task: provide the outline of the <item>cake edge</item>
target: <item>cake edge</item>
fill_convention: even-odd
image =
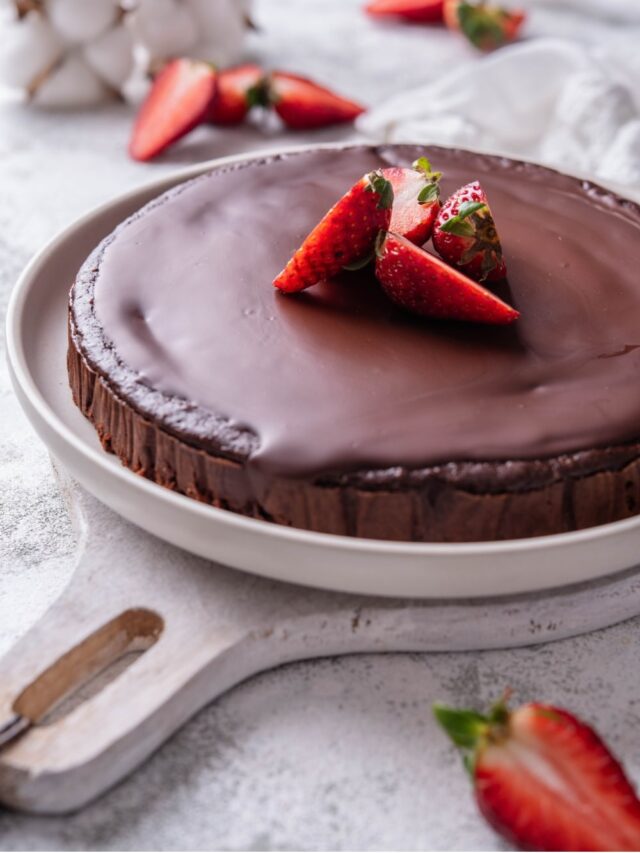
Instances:
[[[277,478],[259,486],[245,464],[195,448],[148,420],[116,395],[100,374],[93,370],[74,341],[73,319],[69,313],[68,373],[74,402],[96,430],[104,450],[115,454],[128,469],[152,481],[196,500],[252,518],[317,532],[391,541],[446,542],[493,541],[524,538],[559,533],[591,527],[633,516],[640,510],[640,443],[542,460],[495,463],[460,463],[421,469],[421,478],[396,482],[396,489],[369,480],[363,472],[360,481],[345,482],[345,475],[336,478],[294,479]],[[526,488],[513,482],[513,471],[504,478],[507,485],[502,491],[477,492],[484,468],[519,468],[523,463],[528,471],[539,466],[542,483]],[[463,479],[471,475],[475,471],[474,492]]]

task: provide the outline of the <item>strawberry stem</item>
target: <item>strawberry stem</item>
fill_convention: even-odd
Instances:
[[[250,108],[259,106],[268,108],[271,104],[271,96],[268,76],[264,77],[248,89],[245,96],[247,105]]]
[[[413,161],[412,168],[415,170],[422,173],[426,181],[425,187],[422,189],[417,198],[417,202],[421,204],[430,204],[438,200],[440,194],[439,181],[442,176],[442,172],[436,172],[432,171],[431,163],[425,155]]]
[[[499,46],[508,41],[504,25],[504,21],[507,16],[506,10],[483,3],[475,5],[464,1],[458,8],[458,18],[461,30],[476,47],[482,48],[488,45]]]
[[[434,704],[433,711],[435,718],[457,747],[461,750],[465,766],[472,776],[475,764],[475,756],[479,747],[488,742],[500,740],[505,734],[510,714],[507,703],[511,695],[511,689],[507,688],[500,699],[493,705],[487,715],[475,711],[462,709],[455,709],[439,703]]]

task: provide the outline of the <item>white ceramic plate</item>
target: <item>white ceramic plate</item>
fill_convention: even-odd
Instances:
[[[18,281],[9,306],[7,338],[9,364],[16,393],[32,425],[54,455],[89,492],[145,530],[194,553],[245,571],[286,581],[335,590],[389,596],[454,598],[502,595],[546,589],[608,575],[636,564],[640,551],[640,517],[573,533],[493,543],[437,544],[383,542],[312,533],[247,518],[202,504],[163,488],[129,471],[113,456],[103,451],[93,428],[72,403],[65,370],[67,293],[80,265],[97,243],[123,219],[165,189],[220,164],[246,159],[245,155],[201,164],[135,190],[87,214],[49,243],[30,263]]]

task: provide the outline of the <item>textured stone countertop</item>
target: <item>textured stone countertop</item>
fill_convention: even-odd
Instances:
[[[129,779],[79,814],[61,818],[37,818],[0,811],[0,849],[505,849],[478,817],[460,761],[433,724],[429,707],[436,698],[468,705],[483,705],[511,684],[519,700],[538,699],[564,704],[595,723],[640,783],[640,688],[636,679],[638,618],[611,629],[545,646],[510,651],[458,654],[363,656],[292,665],[250,680],[204,710]],[[116,105],[92,112],[61,114],[33,112],[6,101],[0,103],[0,312],[4,318],[10,288],[30,256],[52,235],[86,210],[124,190],[191,162],[242,150],[307,140],[260,129],[221,132],[201,130],[152,166],[133,164],[123,152],[132,118],[127,107]],[[275,65],[313,74],[370,103],[441,72],[445,66],[472,57],[471,49],[447,33],[419,28],[375,26],[360,17],[356,0],[260,0],[255,17],[262,30],[250,39],[248,54]],[[4,356],[0,360],[0,654],[35,621],[66,583],[73,566],[74,541],[45,450],[26,423],[10,388]],[[540,12],[537,26],[573,29],[572,16]],[[314,139],[339,139],[335,132],[320,132]]]

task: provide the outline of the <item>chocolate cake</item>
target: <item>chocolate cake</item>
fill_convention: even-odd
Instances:
[[[276,292],[270,282],[323,214],[360,176],[383,165],[411,163],[423,151],[410,145],[308,151],[223,166],[165,193],[124,222],[98,246],[80,270],[70,296],[68,369],[74,401],[94,425],[104,446],[133,471],[198,500],[256,518],[315,531],[392,540],[461,542],[535,536],[589,527],[636,514],[640,506],[640,208],[606,190],[538,166],[456,150],[428,148],[433,165],[444,172],[443,195],[476,178],[483,183],[500,231],[510,278],[494,290],[522,313],[518,322],[506,328],[430,320],[407,314],[386,299],[370,270],[346,274],[290,297]]]

